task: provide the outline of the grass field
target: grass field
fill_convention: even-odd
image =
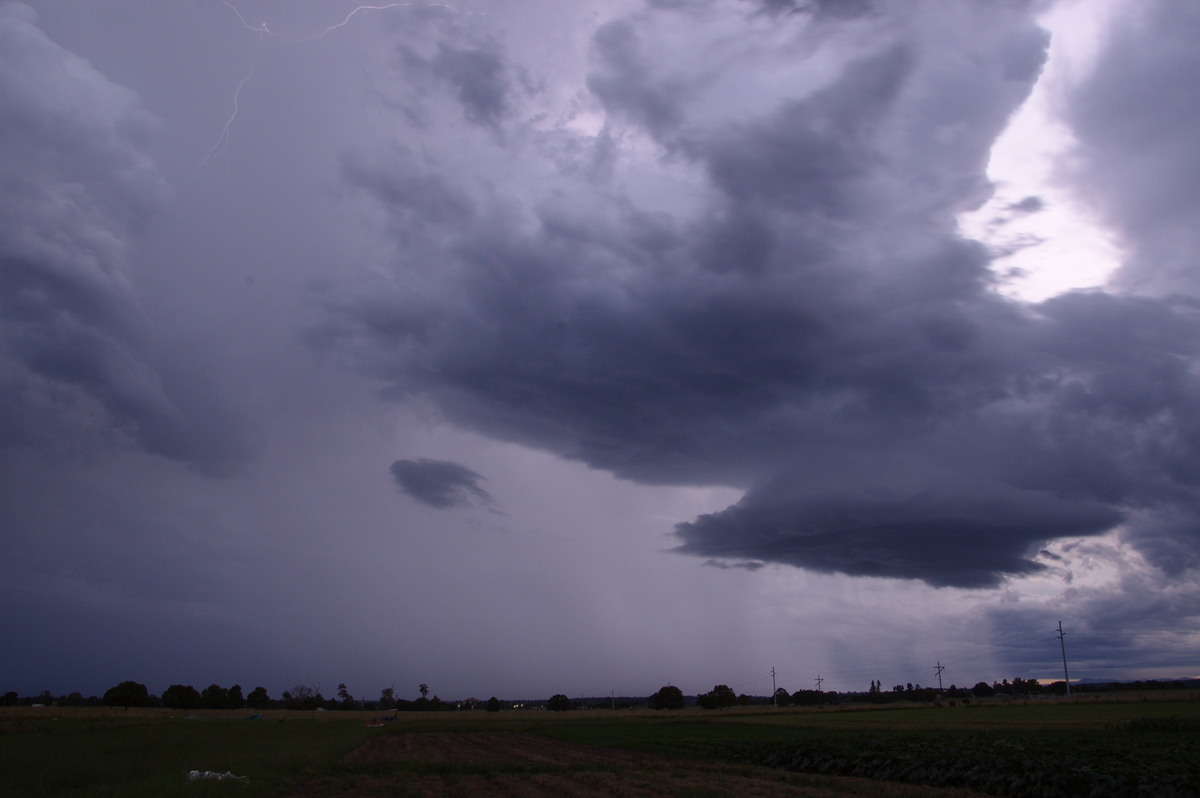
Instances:
[[[368,727],[369,713],[268,712],[253,722],[246,712],[200,712],[186,718],[169,710],[18,708],[0,710],[0,796],[56,796],[501,795],[552,794],[739,795],[753,790],[761,795],[924,795],[934,786],[955,790],[942,795],[1200,795],[1200,699],[1191,691],[1173,700],[1040,702],[944,707],[894,707],[852,711],[755,708],[667,712],[590,710],[561,713],[538,711],[407,713],[382,728]],[[231,772],[249,781],[188,781],[191,770]]]

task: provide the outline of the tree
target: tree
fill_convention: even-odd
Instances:
[[[246,700],[243,694],[242,687],[236,683],[228,689],[226,707],[232,709],[243,709],[246,705]]]
[[[486,703],[486,712],[499,712],[501,708],[499,700],[495,696],[491,696]]]
[[[360,705],[349,692],[345,683],[339,683],[337,693],[340,704],[340,708],[345,709],[359,709]]]
[[[253,709],[265,709],[270,707],[274,702],[270,697],[265,687],[260,686],[253,689],[246,698],[246,702],[249,707]]]
[[[826,703],[825,695],[823,691],[805,689],[796,691],[790,696],[791,702],[799,706],[816,706]]]
[[[791,697],[785,688],[779,687],[775,692],[774,696],[775,702],[779,707],[784,707],[791,703]]]
[[[285,690],[282,695],[282,700],[285,706],[290,709],[314,709],[325,704],[325,700],[318,690],[311,686],[299,684],[289,690]]]
[[[152,704],[146,685],[132,681],[124,681],[106,691],[103,698],[104,704],[108,706],[122,706],[126,708],[148,706]]]
[[[427,684],[421,683],[419,686],[419,692],[422,699],[426,699],[429,692],[429,688]]]
[[[546,703],[546,709],[557,712],[569,710],[572,708],[570,699],[565,694],[554,694]]]
[[[1042,685],[1036,680],[1027,680],[1021,677],[1015,677],[1012,683],[1012,687],[1014,694],[1036,694],[1042,692]]]
[[[393,709],[396,705],[396,701],[394,693],[394,687],[383,688],[378,704],[380,709],[387,710]]]
[[[220,686],[214,683],[205,688],[201,693],[201,707],[208,709],[222,709],[226,708],[228,697],[228,691]]]
[[[652,709],[660,709],[671,710],[684,708],[684,698],[682,692],[679,688],[672,685],[666,685],[648,698],[648,706]]]
[[[706,709],[715,709],[735,706],[737,703],[737,697],[733,690],[726,685],[720,684],[715,686],[712,691],[697,697],[697,704]]]
[[[195,709],[201,705],[201,694],[191,685],[172,684],[162,693],[162,702],[165,707],[183,710]]]
[[[970,690],[975,697],[989,697],[995,695],[995,689],[984,682],[979,682]]]

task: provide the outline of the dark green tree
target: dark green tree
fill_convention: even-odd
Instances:
[[[785,688],[780,687],[775,692],[774,696],[775,702],[780,708],[788,705],[791,703],[791,697]]]
[[[345,683],[339,683],[337,692],[339,705],[339,708],[349,710],[361,708],[361,704],[350,694]]]
[[[737,703],[737,697],[733,690],[726,685],[720,684],[715,686],[711,692],[697,696],[697,704],[703,708],[708,709],[715,709],[735,706]]]
[[[491,712],[499,712],[501,708],[499,700],[495,696],[491,696],[486,703],[486,711]]]
[[[162,702],[165,707],[183,710],[191,710],[199,707],[201,703],[201,694],[191,685],[172,684],[162,693]]]
[[[226,707],[232,709],[243,709],[246,705],[246,700],[241,686],[236,684],[229,688],[227,695]]]
[[[250,708],[258,710],[270,708],[274,702],[270,697],[265,687],[260,686],[253,689],[246,698],[246,703]]]
[[[554,694],[546,703],[545,708],[555,712],[570,710],[572,707],[570,699],[565,694]]]
[[[126,708],[150,706],[152,704],[146,685],[132,681],[124,681],[106,691],[103,698],[104,704],[108,706],[121,706]]]
[[[648,698],[648,706],[652,709],[660,709],[671,710],[684,708],[684,698],[682,692],[679,688],[672,685],[667,685]]]
[[[378,704],[379,708],[385,710],[395,709],[396,703],[394,692],[394,687],[383,688]]]
[[[1022,695],[1027,694],[1037,694],[1042,692],[1042,685],[1036,680],[1027,680],[1021,677],[1015,677],[1012,683],[1012,689],[1014,694]]]
[[[201,693],[201,706],[206,709],[222,709],[226,708],[228,697],[228,691],[220,686],[214,683],[205,688]]]

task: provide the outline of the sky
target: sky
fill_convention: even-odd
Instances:
[[[1200,225],[1199,9],[1169,0],[576,0],[500,0],[362,5],[341,0],[39,0],[0,4],[0,633],[0,691],[98,694],[129,678],[159,693],[171,684],[265,686],[273,696],[298,684],[415,698],[420,683],[442,698],[648,695],[667,683],[692,691],[866,690],[870,683],[948,685],[1013,678],[1062,678],[1061,620],[1072,680],[1200,676]]]

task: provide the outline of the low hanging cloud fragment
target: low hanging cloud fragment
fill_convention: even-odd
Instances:
[[[438,509],[449,509],[476,506],[490,507],[494,505],[493,497],[477,484],[485,478],[473,471],[455,462],[431,459],[399,460],[392,463],[389,470],[400,490],[419,502]]]

